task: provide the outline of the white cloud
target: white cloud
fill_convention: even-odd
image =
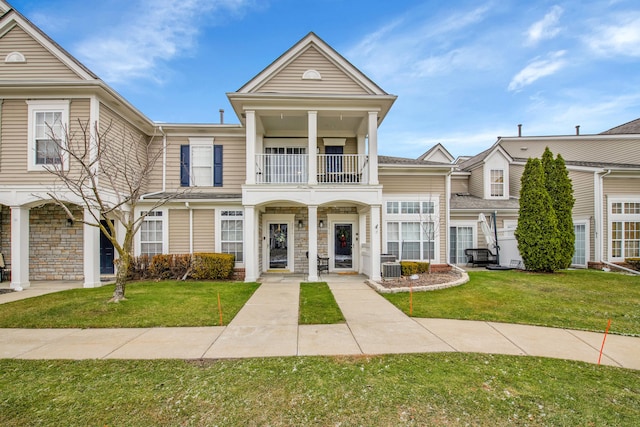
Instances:
[[[640,57],[640,13],[630,13],[623,15],[618,15],[617,21],[609,25],[596,27],[594,32],[586,38],[587,45],[596,53],[603,56],[619,56],[617,55],[636,57]]]
[[[560,51],[552,52],[544,59],[536,59],[528,64],[526,67],[513,77],[508,87],[508,91],[517,91],[541,78],[555,73],[565,66],[567,62],[563,58],[566,52],[567,51],[562,50]]]
[[[558,35],[561,29],[557,25],[564,10],[559,6],[555,4],[548,13],[540,20],[530,26],[526,33],[527,37],[526,45],[536,45],[540,40],[551,39]]]
[[[462,49],[450,48],[459,35],[464,36],[469,28],[485,20],[491,10],[490,3],[469,10],[455,11],[443,17],[437,17],[425,14],[416,9],[369,34],[351,48],[345,51],[345,55],[375,79],[384,79],[390,77],[403,78],[408,73],[418,76],[429,75],[441,66],[447,68],[460,63]],[[470,65],[465,60],[463,65]]]
[[[158,82],[162,81],[159,69],[163,63],[184,55],[194,48],[200,25],[204,23],[204,18],[212,19],[211,13],[224,11],[234,13],[239,11],[246,4],[248,0],[190,0],[179,2],[168,0],[141,0],[128,13],[123,13],[122,22],[95,36],[80,43],[77,48],[80,59],[104,79],[112,83],[129,81],[141,78],[150,78]]]

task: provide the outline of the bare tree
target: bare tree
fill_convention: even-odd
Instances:
[[[156,134],[149,138],[144,135],[136,136],[124,126],[115,130],[112,122],[101,131],[97,123],[93,124],[93,133],[91,123],[78,120],[78,126],[73,132],[63,127],[62,135],[56,135],[53,128],[49,128],[50,137],[56,151],[44,168],[57,178],[55,185],[47,195],[64,210],[69,219],[98,228],[113,245],[118,255],[115,288],[110,302],[118,302],[125,299],[125,290],[129,269],[133,256],[133,240],[147,215],[185,191],[160,194],[146,210],[136,217],[137,208],[149,183],[151,172],[158,161],[162,156],[163,150],[151,147]],[[70,202],[80,204],[90,215],[89,219],[75,217],[68,205]],[[117,236],[116,225],[112,220],[120,224],[124,231],[124,236]]]

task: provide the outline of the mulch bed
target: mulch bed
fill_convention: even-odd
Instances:
[[[378,282],[370,281],[366,281],[370,286],[379,292],[384,293],[407,292],[410,290],[417,291],[425,291],[443,289],[448,287],[460,285],[468,281],[468,275],[455,270],[445,272],[437,272],[421,274],[415,279],[408,277],[403,277],[395,279],[384,279]]]

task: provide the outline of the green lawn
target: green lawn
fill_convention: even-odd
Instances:
[[[611,333],[640,336],[640,277],[589,270],[577,270],[550,274],[509,271],[478,271],[469,273],[470,281],[462,286],[431,292],[413,292],[413,317],[483,320],[547,326],[596,331],[602,331],[606,328],[608,319],[612,318]],[[409,293],[385,294],[386,298],[408,314],[409,310]]]
[[[119,303],[107,303],[113,291],[113,286],[89,289],[75,289],[41,296],[0,305],[0,328],[88,328],[210,326],[219,325],[218,294],[220,298],[224,325],[229,323],[258,287],[259,284],[199,282],[163,281],[161,282],[133,282],[127,285],[126,292],[127,300]]]
[[[341,312],[329,287],[326,282],[316,282],[312,283],[300,283],[300,297],[299,324],[325,324],[344,323],[345,320]]]
[[[437,425],[512,426],[637,426],[640,419],[640,372],[576,362],[531,357],[441,353],[436,354],[341,358],[314,357],[195,361],[55,361],[0,360],[0,426],[38,426],[260,426],[291,426],[295,425],[340,426],[378,425],[385,426]]]

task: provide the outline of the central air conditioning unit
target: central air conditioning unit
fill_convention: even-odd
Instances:
[[[393,263],[385,262],[387,263],[382,263],[382,274],[383,278],[387,279],[388,278],[397,278],[401,277],[401,265],[398,263]]]

